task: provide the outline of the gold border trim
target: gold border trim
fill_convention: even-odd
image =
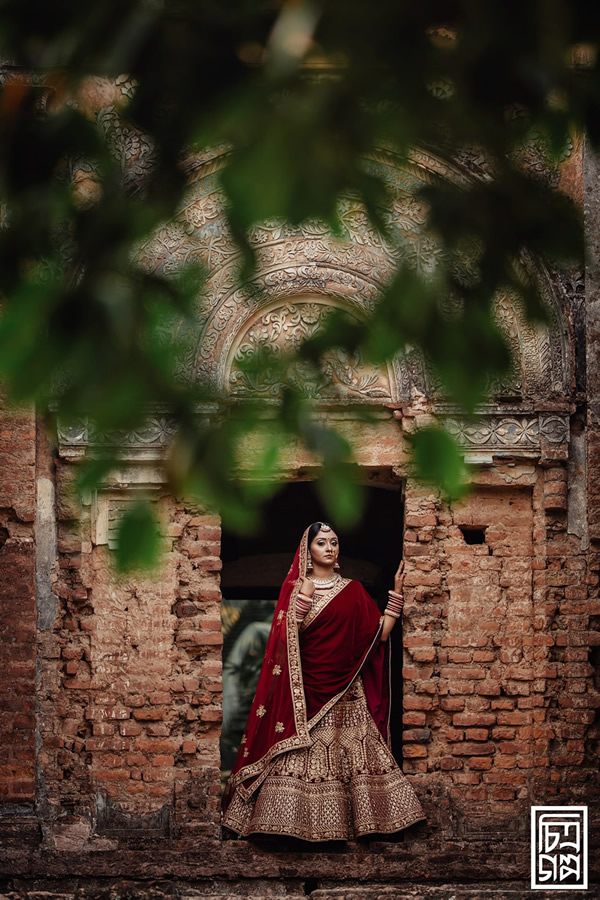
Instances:
[[[301,666],[298,629],[296,622],[296,601],[302,580],[306,576],[308,527],[304,533],[300,543],[298,566],[299,574],[298,580],[291,593],[286,616],[286,626],[288,670],[296,734],[273,745],[263,757],[248,766],[241,768],[231,780],[231,788],[237,788],[244,799],[247,801],[264,780],[269,770],[269,765],[275,756],[292,749],[310,746],[310,738],[306,720],[306,707]],[[258,775],[250,786],[246,787],[241,782]]]
[[[328,591],[317,597],[316,597],[300,626],[299,631],[301,633],[311,624],[326,607],[347,585],[351,583],[351,579],[342,578]]]

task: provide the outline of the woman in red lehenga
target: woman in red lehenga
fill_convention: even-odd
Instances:
[[[402,609],[403,562],[399,567],[384,616],[359,582],[338,575],[339,540],[330,525],[318,521],[305,530],[290,570],[282,586],[266,648],[262,669],[241,744],[223,799],[223,825],[243,836],[255,834],[285,835],[309,841],[345,840],[369,834],[396,832],[425,817],[420,801],[389,750],[389,666],[385,643]]]

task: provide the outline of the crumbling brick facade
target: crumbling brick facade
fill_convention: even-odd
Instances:
[[[599,693],[596,669],[600,643],[600,416],[597,356],[600,345],[597,161],[581,154],[568,162],[568,183],[584,188],[592,259],[584,281],[549,271],[543,290],[554,312],[553,329],[544,338],[523,328],[508,301],[502,310],[522,365],[519,383],[487,408],[478,426],[471,426],[443,403],[415,360],[344,383],[342,373],[325,390],[320,413],[353,440],[366,483],[382,485],[389,472],[403,488],[404,534],[397,553],[406,559],[402,694],[394,699],[393,716],[403,722],[402,766],[420,797],[428,819],[408,830],[398,842],[364,841],[338,848],[223,840],[220,827],[220,724],[222,716],[221,523],[216,513],[166,495],[161,469],[168,433],[156,416],[154,438],[122,443],[120,469],[102,489],[77,501],[72,488],[78,460],[95,447],[85,424],[62,429],[53,445],[32,410],[0,409],[0,722],[0,887],[17,898],[29,885],[67,897],[84,888],[95,894],[173,893],[172,883],[212,896],[443,897],[523,896],[529,880],[529,811],[531,804],[590,804],[591,880],[597,882]],[[243,377],[235,368],[236,352],[258,330],[268,330],[274,312],[300,334],[333,304],[358,314],[372,298],[372,273],[392,265],[355,208],[347,210],[352,226],[343,240],[289,232],[284,247],[275,231],[261,235],[264,300],[249,314],[228,273],[227,239],[212,179],[219,160],[206,154],[190,172],[190,198],[179,223],[140,251],[140,259],[153,272],[171,258],[211,220],[215,313],[199,330],[196,372],[243,396]],[[450,506],[411,478],[406,436],[434,415],[447,422],[463,443],[474,487],[467,499]],[[145,578],[116,575],[111,563],[115,520],[139,489],[150,493],[160,512],[165,543],[161,574]],[[315,464],[302,447],[286,447],[284,477],[291,482],[313,477]],[[353,409],[362,384],[376,384],[382,400],[371,404],[371,421],[361,425]],[[441,163],[422,155],[416,159],[411,178],[429,166],[444,173]],[[379,165],[397,165],[382,154]]]

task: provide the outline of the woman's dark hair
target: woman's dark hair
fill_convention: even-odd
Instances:
[[[324,524],[333,530],[333,526],[326,522],[317,521],[311,524],[308,532],[307,543],[309,547],[312,542]]]

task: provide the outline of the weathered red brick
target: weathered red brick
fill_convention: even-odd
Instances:
[[[443,710],[450,711],[459,711],[464,709],[465,703],[464,698],[456,697],[445,697],[440,701],[440,705]]]
[[[459,712],[454,715],[452,719],[454,726],[461,727],[465,727],[490,726],[496,723],[497,714],[492,712]]]
[[[454,755],[475,756],[491,754],[494,754],[496,749],[494,743],[490,742],[469,742],[466,741],[453,745],[452,752]]]
[[[133,709],[133,718],[138,721],[159,721],[165,719],[165,711],[162,709]]]
[[[431,730],[426,728],[420,729],[406,729],[403,733],[403,740],[406,742],[426,742],[430,740],[431,736]]]
[[[485,741],[489,738],[489,733],[487,728],[469,728],[465,730],[465,739],[468,741]]]
[[[130,716],[130,710],[122,707],[105,708],[89,707],[85,711],[85,717],[87,720],[100,722],[107,719],[128,719]]]
[[[462,769],[464,765],[464,761],[453,757],[440,757],[439,759],[440,769],[443,771],[448,771]]]
[[[486,678],[486,670],[480,667],[462,668],[442,667],[440,671],[441,678],[452,680],[459,680],[482,679]]]
[[[175,765],[175,760],[173,755],[163,754],[158,754],[152,758],[151,764],[155,767],[171,767]]]
[[[431,662],[435,660],[436,656],[436,652],[434,647],[418,647],[409,650],[412,659],[416,662]]]
[[[425,713],[412,711],[414,712],[405,712],[403,715],[403,725],[409,725],[418,726],[425,725],[426,721],[426,717]]]
[[[426,757],[428,752],[426,747],[419,744],[409,744],[403,746],[402,751],[403,757],[409,758],[422,757]]]

